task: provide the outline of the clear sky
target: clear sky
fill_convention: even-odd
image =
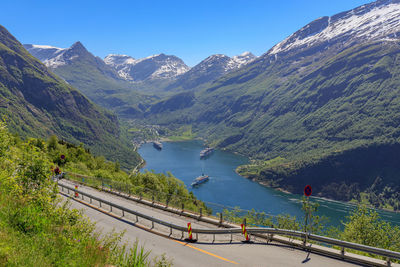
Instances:
[[[102,58],[111,53],[129,55],[136,58],[162,53],[175,55],[183,59],[188,66],[193,66],[210,55],[219,53],[234,56],[248,50],[258,56],[264,53],[276,44],[306,24],[319,17],[333,15],[373,1],[370,0],[208,0],[153,0],[101,1],[77,0],[62,1],[4,0],[1,4],[1,17],[0,24],[4,26],[22,43],[27,43],[68,47],[78,40],[93,54]]]

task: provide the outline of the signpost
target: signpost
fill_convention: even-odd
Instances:
[[[310,185],[306,185],[304,189],[304,194],[307,198],[306,211],[305,209],[306,214],[305,219],[305,231],[307,234],[307,235],[304,241],[304,245],[306,245],[307,241],[307,236],[308,238],[309,232],[308,221],[311,220],[310,208],[309,201],[309,197],[310,197],[312,193],[312,189]]]
[[[304,189],[304,195],[308,197],[312,194],[312,189],[310,185],[306,185]]]

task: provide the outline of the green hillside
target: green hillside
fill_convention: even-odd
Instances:
[[[146,103],[158,98],[157,97],[138,92],[144,86],[141,84],[132,84],[121,79],[118,75],[115,70],[105,64],[103,60],[94,56],[78,41],[68,49],[64,57],[70,57],[67,64],[58,66],[51,70],[56,74],[73,86],[77,88],[92,101],[101,106],[114,111],[122,116],[130,117],[139,115],[148,107]],[[152,86],[145,84],[146,88]]]
[[[140,158],[138,154],[130,149],[127,141],[122,141],[117,116],[96,106],[78,91],[53,74],[40,62],[26,51],[23,47],[4,27],[0,26],[0,114],[5,117],[12,132],[17,133],[21,136],[47,137],[54,134],[70,142],[87,144],[96,154],[101,152],[111,159],[120,160],[124,167],[132,166],[138,163]]]
[[[196,102],[190,107],[162,114],[155,113],[148,117],[153,123],[165,125],[180,123],[185,124],[192,123],[194,131],[219,147],[233,150],[252,157],[255,161],[253,166],[242,173],[259,181],[274,180],[274,186],[281,187],[293,192],[300,192],[306,183],[317,183],[321,186],[317,194],[334,198],[339,198],[325,190],[334,178],[336,183],[357,186],[360,191],[366,190],[379,175],[385,182],[387,178],[398,186],[400,182],[397,175],[400,169],[400,162],[396,159],[394,163],[392,157],[395,153],[382,153],[378,163],[387,161],[391,164],[368,165],[369,160],[361,162],[356,170],[343,173],[337,172],[335,177],[329,178],[329,169],[318,171],[318,177],[309,175],[298,183],[294,182],[302,166],[317,168],[316,164],[338,153],[342,154],[338,164],[346,159],[346,151],[351,151],[352,159],[357,158],[357,152],[364,153],[363,147],[395,145],[399,142],[400,109],[399,78],[400,42],[391,42],[376,42],[350,47],[337,54],[327,50],[324,55],[317,58],[304,57],[300,61],[297,54],[272,62],[267,58],[262,58],[243,69],[219,79],[196,95]],[[269,175],[271,164],[265,165],[261,162],[281,156],[285,161],[274,161],[274,167],[290,165],[290,172],[281,172],[275,175]],[[373,169],[362,183],[355,178],[364,173],[363,166],[368,166]]]

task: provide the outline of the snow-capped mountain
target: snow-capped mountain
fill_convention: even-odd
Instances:
[[[44,62],[49,60],[50,59],[55,58],[62,53],[65,49],[52,46],[44,45],[25,44],[24,47],[26,49],[32,54],[35,54],[36,59],[37,58],[44,63]],[[49,62],[46,63],[45,64],[48,68],[49,66]]]
[[[249,63],[255,59],[258,58],[250,52],[247,51],[239,55],[235,56],[231,58],[231,61],[234,62],[234,68],[239,68]]]
[[[60,48],[46,45],[24,44],[23,46],[34,56],[44,63],[48,67],[54,69],[60,66],[66,65],[73,60],[78,58],[79,56],[83,56],[84,54],[89,53],[83,45],[79,41],[75,43],[69,48]]]
[[[336,46],[340,49],[356,44],[376,40],[385,40],[389,41],[395,39],[397,40],[400,35],[400,0],[379,0],[372,3],[363,5],[354,9],[334,15],[330,17],[327,16],[319,18],[310,23],[291,35],[268,51],[266,55],[277,57],[284,55],[292,51],[297,50],[305,49],[318,46],[320,51],[326,47],[331,47]]]
[[[190,69],[181,59],[175,56],[162,54],[154,55],[140,59],[135,59],[126,55],[119,55],[111,54],[105,57],[104,62],[108,65],[112,67],[117,71],[121,78],[131,81],[139,81],[161,79],[172,79],[186,72]]]
[[[170,85],[169,85],[167,89],[171,89],[180,87],[187,90],[198,86],[205,83],[213,81],[226,74],[232,71],[236,70],[245,65],[251,62],[257,58],[251,52],[245,52],[240,55],[231,58],[227,56],[222,54],[218,54],[212,55],[208,57],[179,77],[178,77],[177,81]]]

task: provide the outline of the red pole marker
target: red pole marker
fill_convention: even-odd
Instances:
[[[244,234],[246,241],[250,241],[249,236],[247,232],[246,228],[244,224],[241,224],[242,232]]]
[[[187,225],[188,225],[188,232],[189,238],[187,239],[192,240],[192,229],[190,221]]]
[[[78,192],[76,191],[75,192],[75,198],[78,198],[79,196]],[[78,185],[75,185],[75,190],[79,190],[78,189]]]

